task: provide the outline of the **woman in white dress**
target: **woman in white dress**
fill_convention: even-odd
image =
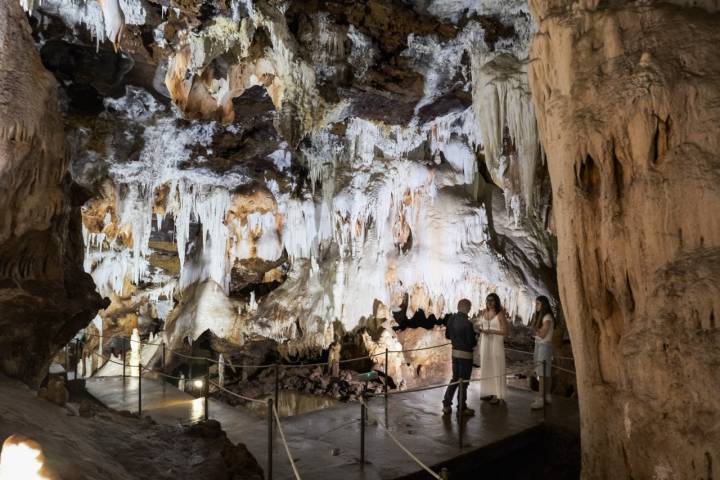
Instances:
[[[507,334],[507,324],[504,312],[499,298],[494,292],[486,297],[486,308],[481,314],[475,330],[480,334],[479,351],[480,379],[480,391],[481,399],[486,400],[493,404],[497,404],[504,400],[506,392],[506,379],[505,374],[506,370],[504,344],[504,338]]]

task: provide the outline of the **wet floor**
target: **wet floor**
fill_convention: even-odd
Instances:
[[[330,397],[315,395],[307,393],[290,390],[280,390],[277,405],[279,415],[284,418],[339,406],[343,405],[343,403]],[[267,412],[267,408],[265,405],[256,403],[248,403],[239,408],[245,408],[255,415],[261,418],[266,418]],[[261,399],[266,400],[269,396]]]
[[[331,407],[281,419],[291,452],[301,476],[307,479],[392,479],[416,473],[420,468],[392,440],[373,418],[387,423],[395,437],[427,465],[436,466],[447,463],[460,456],[507,444],[508,440],[529,438],[543,420],[543,411],[529,411],[532,393],[509,388],[505,405],[494,406],[480,401],[476,384],[472,384],[469,393],[470,406],[476,409],[476,416],[464,421],[463,448],[458,445],[459,426],[456,417],[441,416],[442,389],[390,396],[386,410],[384,398],[370,400],[371,417],[366,430],[366,464],[360,465],[360,406],[356,403],[337,403]],[[201,419],[204,414],[204,399],[196,399],[172,386],[156,380],[142,379],[143,413],[162,423],[186,423]],[[220,422],[232,441],[245,443],[265,470],[267,463],[267,425],[264,419],[243,409],[210,399],[209,415]],[[137,411],[137,379],[107,378],[92,378],[87,381],[87,390],[101,402],[114,409]],[[288,460],[276,431],[274,436],[273,461],[274,479],[293,479]],[[574,423],[577,416],[576,403],[557,398],[548,409],[549,417],[559,417]]]

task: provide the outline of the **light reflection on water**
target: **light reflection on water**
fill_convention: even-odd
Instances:
[[[200,397],[192,400],[191,403],[191,422],[194,423],[199,421],[204,418],[205,402],[204,398]]]
[[[290,390],[279,390],[278,412],[281,417],[287,417],[324,409],[340,405],[342,402],[329,397],[321,396]],[[253,402],[249,402],[243,406],[254,414],[264,418],[267,414],[267,405]],[[271,397],[265,397],[261,399],[264,400]]]

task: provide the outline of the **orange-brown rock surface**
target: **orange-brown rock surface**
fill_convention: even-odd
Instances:
[[[0,318],[0,370],[33,383],[40,381],[56,350],[92,319],[101,301],[94,289],[92,278],[82,270],[82,239],[80,235],[79,194],[73,198],[68,177],[63,124],[57,107],[56,82],[42,65],[30,34],[30,28],[19,3],[10,1],[0,4]]]
[[[582,423],[583,478],[717,478],[720,473],[720,406],[718,361],[720,356],[720,128],[718,108],[720,104],[720,23],[716,2],[675,2],[613,3],[534,0],[531,4],[540,29],[533,43],[530,79],[542,138],[552,179],[555,221],[559,245],[558,272],[561,296],[576,359]]]

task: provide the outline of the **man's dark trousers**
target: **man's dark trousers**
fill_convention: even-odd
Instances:
[[[459,381],[460,379],[469,380],[471,376],[473,365],[473,360],[452,357],[452,383]],[[452,407],[452,401],[458,386],[458,384],[453,384],[448,386],[445,393],[443,403],[447,407]],[[458,408],[466,408],[467,404],[467,392],[468,382],[463,382],[463,397],[465,404],[461,406],[459,404],[459,397],[458,400]]]

